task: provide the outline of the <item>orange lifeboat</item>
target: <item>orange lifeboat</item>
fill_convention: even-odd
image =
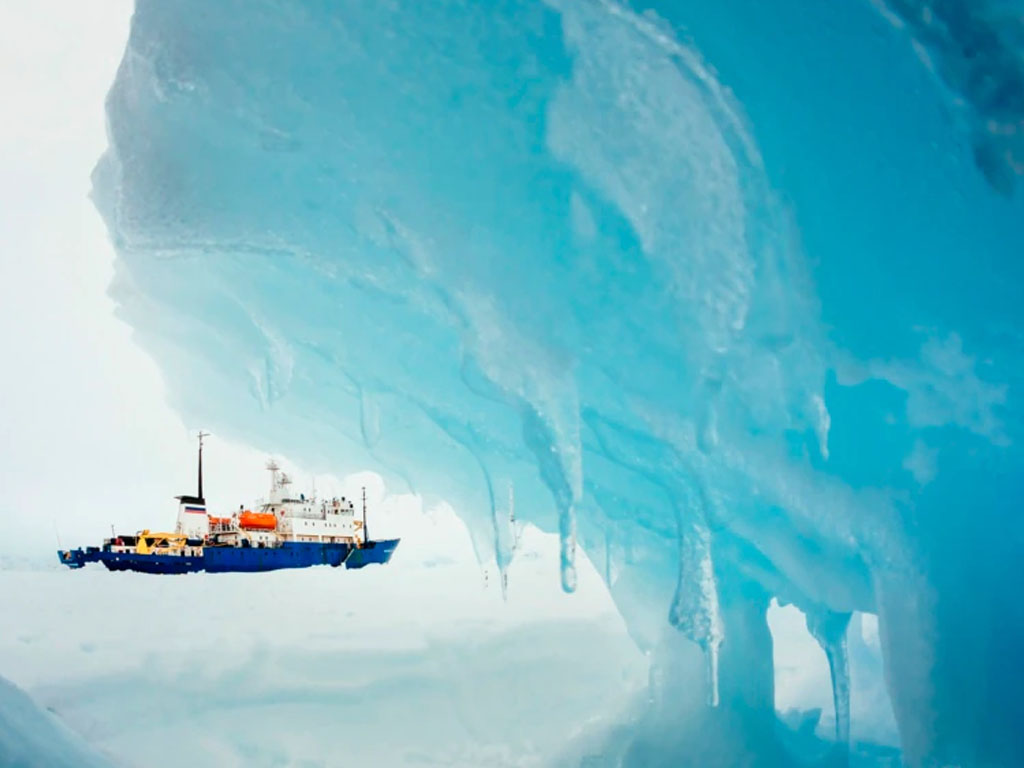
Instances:
[[[262,513],[245,510],[239,515],[239,524],[242,529],[269,530],[274,530],[277,524],[275,515],[271,513]]]

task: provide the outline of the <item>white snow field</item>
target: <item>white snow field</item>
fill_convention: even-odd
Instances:
[[[379,766],[545,766],[575,735],[617,716],[647,682],[646,661],[629,638],[596,571],[587,563],[576,595],[565,595],[558,586],[558,537],[525,527],[509,576],[507,602],[502,600],[496,568],[476,564],[465,529],[445,507],[426,515],[407,514],[398,525],[406,537],[389,566],[350,571],[319,568],[258,574],[197,574],[172,578],[109,572],[95,565],[78,572],[12,565],[0,572],[0,674],[32,695],[117,766],[151,768],[166,766],[335,766],[354,762]],[[39,745],[26,766],[60,765]],[[22,726],[0,715],[0,746]],[[25,726],[30,736],[56,725],[49,721]],[[394,513],[380,527],[382,536],[397,524]]]
[[[378,480],[355,477],[370,487],[375,535],[404,537],[390,565],[353,571],[318,568],[257,574],[197,574],[167,577],[108,572],[95,564],[77,572],[60,567],[50,553],[0,560],[0,763],[5,768],[215,766],[336,766],[355,760],[378,766],[585,766],[624,725],[641,718],[649,683],[648,659],[634,644],[597,570],[583,557],[578,591],[570,596],[559,588],[558,536],[521,525],[504,600],[496,564],[478,565],[465,527],[444,504],[424,512],[416,496],[386,495]],[[781,718],[797,729],[803,723],[825,738],[835,726],[827,661],[796,608],[773,606],[769,613],[775,648],[775,702]],[[892,714],[882,687],[877,632],[869,616],[851,633],[852,737],[880,743],[898,743]]]

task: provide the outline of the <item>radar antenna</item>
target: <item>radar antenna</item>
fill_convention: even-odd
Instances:
[[[265,464],[265,468],[272,473],[271,486],[272,493],[278,486],[278,478],[277,474],[280,469],[280,467],[274,459],[270,458]]]

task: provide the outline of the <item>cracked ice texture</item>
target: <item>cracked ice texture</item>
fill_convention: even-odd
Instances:
[[[94,173],[95,197],[119,253],[114,291],[122,315],[162,365],[172,399],[189,419],[316,467],[367,467],[451,502],[468,521],[481,556],[512,557],[502,500],[513,485],[517,515],[562,533],[562,586],[573,589],[576,546],[604,564],[612,593],[635,639],[680,680],[693,673],[700,707],[716,704],[715,727],[739,730],[765,765],[775,759],[761,736],[772,709],[771,642],[764,616],[771,596],[800,606],[832,662],[837,712],[849,713],[844,631],[851,611],[878,613],[890,693],[910,764],[1012,765],[1024,760],[1018,729],[1024,631],[1020,566],[1022,213],[1012,182],[1020,154],[1004,129],[988,144],[948,115],[968,115],[971,127],[990,124],[979,99],[956,98],[921,61],[921,45],[947,61],[964,35],[999,27],[998,14],[939,13],[948,36],[905,20],[925,11],[907,3],[811,8],[797,2],[660,3],[646,12],[613,2],[159,2],[139,0],[127,49],[108,102],[111,147]],[[1020,75],[1011,56],[992,54],[1005,83]]]

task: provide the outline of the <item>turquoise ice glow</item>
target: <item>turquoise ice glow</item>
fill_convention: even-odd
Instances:
[[[161,364],[173,399],[190,420],[323,468],[373,467],[392,480],[449,500],[471,525],[479,552],[505,565],[513,554],[501,502],[514,484],[517,515],[562,533],[562,583],[572,590],[577,545],[601,563],[633,637],[652,652],[670,687],[619,761],[627,765],[785,764],[773,734],[772,650],[764,613],[771,597],[800,606],[833,665],[839,753],[848,739],[845,633],[851,611],[877,612],[892,703],[909,765],[1022,765],[1024,603],[1021,599],[1022,365],[1024,105],[1021,8],[1017,2],[659,2],[649,9],[605,1],[381,2],[138,0],[130,40],[108,103],[111,145],[95,172],[95,197],[119,252],[114,292],[122,315]]]

